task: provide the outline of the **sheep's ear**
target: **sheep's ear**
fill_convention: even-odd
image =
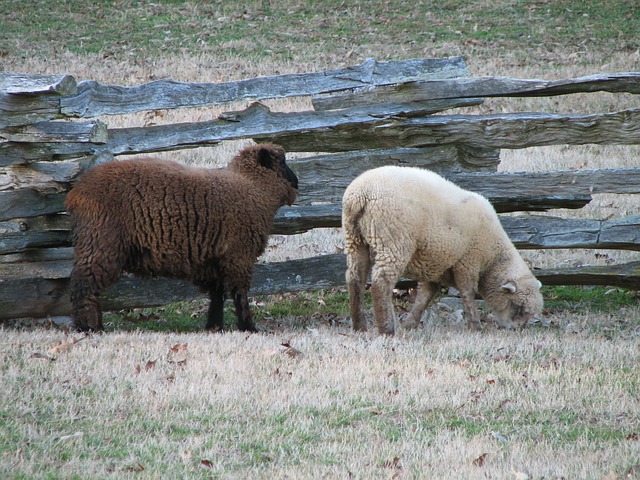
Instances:
[[[260,148],[257,157],[258,163],[266,168],[273,169],[273,162],[272,151],[267,148]]]
[[[517,290],[517,288],[514,282],[510,281],[500,286],[500,288],[503,293],[509,293],[514,294]]]

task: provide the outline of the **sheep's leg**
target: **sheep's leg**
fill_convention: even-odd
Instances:
[[[451,269],[453,285],[460,291],[464,314],[467,321],[467,325],[469,329],[478,331],[482,329],[480,318],[480,312],[475,301],[478,278],[477,273],[470,272],[460,264]]]
[[[429,282],[418,282],[417,295],[413,306],[405,320],[404,325],[404,329],[411,329],[416,328],[419,324],[423,313],[437,292],[439,285]]]
[[[104,329],[101,309],[97,297],[100,292],[116,281],[120,273],[120,268],[114,268],[114,264],[104,265],[81,261],[74,265],[70,278],[70,298],[72,305],[72,312],[74,327],[81,331],[100,331]]]
[[[252,318],[247,296],[247,289],[242,289],[240,288],[235,290],[233,295],[239,330],[243,331],[258,332]]]
[[[364,312],[364,298],[367,278],[370,269],[369,252],[368,248],[364,245],[360,245],[348,253],[347,264],[346,278],[349,296],[350,308],[350,313],[352,320],[352,326],[354,331],[367,331],[367,324]]]
[[[460,291],[463,307],[464,313],[467,320],[467,325],[469,329],[478,331],[482,330],[482,326],[480,320],[480,313],[475,301],[475,291],[472,289],[465,289]]]
[[[215,332],[223,331],[224,309],[224,287],[217,285],[209,289],[210,302],[207,319],[206,329]]]
[[[73,326],[80,331],[96,331],[103,330],[102,311],[95,295],[99,291],[94,282],[89,281],[92,277],[87,275],[83,275],[75,266],[71,272],[70,287],[70,298],[72,305]]]
[[[70,298],[72,305],[72,314],[75,328],[82,331],[99,331],[104,329],[101,310],[97,297],[105,289],[117,281],[122,271],[126,257],[122,239],[118,234],[118,229],[88,223],[79,231],[75,235],[74,248],[76,260],[73,267],[70,278]]]
[[[454,282],[459,291],[460,291],[464,314],[467,321],[467,325],[469,329],[478,331],[482,329],[482,326],[480,320],[480,312],[475,301],[476,293],[475,286],[477,282],[468,279],[459,273],[457,275],[454,271]]]
[[[372,283],[371,288],[374,310],[374,314],[378,330],[380,334],[392,335],[395,333],[396,319],[392,299],[393,289],[400,276],[400,272],[393,268],[380,267],[374,263],[372,270]]]

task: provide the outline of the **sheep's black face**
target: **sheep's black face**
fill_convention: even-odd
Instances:
[[[297,197],[298,189],[298,178],[294,173],[288,166],[283,159],[282,163],[280,165],[280,175],[287,181],[290,186],[287,193],[286,197],[284,200],[288,205],[292,205]]]
[[[263,167],[268,168],[274,171],[287,182],[291,189],[286,196],[285,202],[290,205],[294,202],[297,196],[298,182],[298,178],[286,163],[285,152],[281,147],[274,145],[268,145],[261,148],[258,155],[258,161]]]
[[[260,151],[258,160],[261,165],[265,167],[273,170],[279,173],[293,188],[298,189],[298,178],[289,167],[286,163],[285,152],[281,147],[273,145],[268,146],[264,146]]]
[[[298,179],[297,177],[287,164],[283,162],[284,171],[283,176],[290,184],[293,188],[298,189]]]

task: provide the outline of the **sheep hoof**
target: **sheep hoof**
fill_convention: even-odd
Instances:
[[[400,325],[401,325],[403,330],[413,330],[417,329],[420,325],[420,322],[415,320],[416,319],[412,319],[410,320],[406,320],[402,321]]]
[[[471,321],[467,323],[468,328],[472,331],[482,331],[482,326],[480,322],[479,321],[473,322],[472,323]]]
[[[96,327],[84,323],[80,323],[74,322],[73,325],[73,329],[79,332],[89,333],[100,332],[104,331],[104,327],[101,324]]]
[[[395,325],[391,324],[393,325],[388,325],[380,327],[379,325],[378,330],[378,331],[380,335],[394,336],[395,334],[395,329],[396,331]]]
[[[258,333],[258,330],[255,325],[246,325],[242,326],[239,326],[239,330],[243,332],[256,333]]]

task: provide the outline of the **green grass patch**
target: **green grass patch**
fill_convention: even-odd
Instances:
[[[47,3],[47,8],[33,8],[32,4],[15,0],[0,0],[0,17],[3,27],[0,33],[0,49],[4,54],[19,55],[26,44],[42,46],[42,52],[67,50],[79,54],[101,54],[107,57],[123,53],[134,56],[181,53],[210,53],[259,59],[273,57],[281,61],[291,60],[311,48],[321,48],[326,51],[358,48],[355,38],[360,45],[393,44],[420,50],[436,42],[452,42],[476,47],[503,48],[529,50],[541,47],[572,46],[580,50],[594,48],[636,50],[640,45],[637,34],[640,29],[640,8],[636,2],[610,0],[604,9],[600,0],[538,2],[503,0],[481,4],[451,0],[440,2],[418,2],[398,0],[377,3],[352,0],[297,1],[201,2],[179,0],[90,2],[53,0]]]
[[[345,291],[331,290],[254,297],[251,308],[255,321],[265,329],[287,327],[299,330],[322,322],[327,323],[343,322],[348,315],[349,305],[348,295]],[[176,332],[185,333],[202,331],[206,322],[209,300],[199,300],[188,302],[181,302],[153,308],[137,308],[105,313],[104,318],[106,331],[138,331]],[[236,320],[232,301],[226,301],[224,324],[226,330],[236,330]]]
[[[134,331],[139,330],[165,332],[178,332],[185,333],[202,331],[205,327],[208,301],[195,301],[193,302],[180,302],[156,308],[137,308],[105,313],[103,319],[106,331]],[[225,324],[230,326],[233,319],[232,314],[227,307],[225,314]]]
[[[265,330],[288,328],[295,330],[301,330],[321,324],[332,325],[349,323],[349,299],[346,291],[339,289],[292,293],[268,296],[260,296],[253,299],[252,310],[256,323]],[[104,319],[107,331],[148,331],[188,333],[202,331],[206,322],[208,299],[189,302],[181,302],[155,308],[139,308],[106,313]],[[545,286],[543,290],[546,314],[595,312],[602,313],[614,313],[623,308],[631,308],[640,306],[640,296],[637,291],[620,288],[597,286]],[[228,301],[225,307],[225,329],[235,330],[235,316],[232,303]],[[405,310],[409,309],[411,304],[404,295],[399,295],[395,300],[396,306]],[[368,291],[365,298],[367,307],[371,307],[371,297]]]
[[[557,312],[562,311],[569,312],[588,311],[605,312],[615,312],[625,307],[631,307],[640,306],[640,296],[637,291],[629,290],[621,288],[616,288],[600,286],[549,286],[543,288],[543,293],[546,311]]]
[[[449,410],[428,412],[407,424],[417,424],[425,431],[434,433],[446,429],[461,434],[466,438],[481,436],[493,436],[498,444],[502,443],[506,446],[516,438],[520,441],[536,441],[545,439],[557,447],[580,441],[599,443],[610,443],[621,442],[634,437],[634,428],[627,424],[623,426],[613,419],[592,417],[584,412],[567,408],[557,412],[549,410],[523,411],[519,409],[505,410],[485,409],[466,413],[466,407],[457,412]]]

